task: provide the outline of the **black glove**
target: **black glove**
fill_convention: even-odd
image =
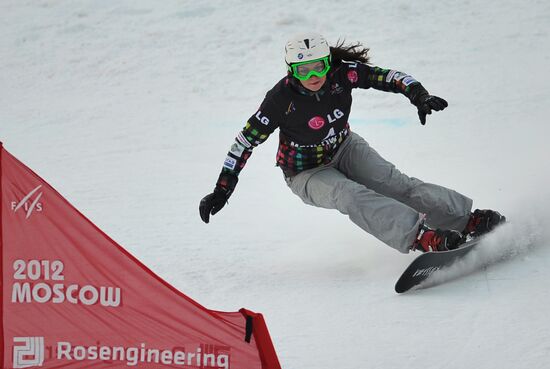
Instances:
[[[432,113],[432,110],[436,111],[440,111],[446,108],[448,105],[447,101],[439,97],[427,94],[424,94],[419,96],[415,105],[417,106],[418,110],[418,114],[422,125],[425,125],[426,121],[426,115]]]
[[[209,219],[210,215],[214,215],[224,207],[230,195],[228,191],[220,187],[216,187],[212,193],[205,196],[201,201],[199,207],[199,211],[201,219],[206,223],[209,223]]]

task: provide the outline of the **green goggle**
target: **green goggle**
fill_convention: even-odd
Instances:
[[[289,69],[291,70],[293,76],[299,80],[303,81],[315,76],[320,78],[326,75],[330,69],[330,65],[329,56],[328,56],[311,61],[308,61],[297,63],[292,64]]]

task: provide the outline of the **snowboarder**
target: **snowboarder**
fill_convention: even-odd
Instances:
[[[418,81],[406,73],[372,66],[369,61],[368,49],[359,44],[346,45],[342,41],[333,47],[319,34],[305,34],[292,38],[285,46],[285,57],[288,73],[266,95],[258,111],[250,117],[244,128],[237,136],[226,157],[214,191],[203,198],[199,206],[200,218],[207,224],[210,216],[222,209],[233,192],[238,181],[238,176],[256,146],[264,142],[275,129],[279,127],[279,144],[276,160],[291,190],[307,204],[319,207],[339,210],[364,230],[400,252],[407,253],[411,250],[440,251],[457,248],[469,236],[478,236],[489,231],[506,219],[497,212],[490,210],[477,210],[472,213],[472,200],[458,192],[405,175],[384,159],[359,135],[351,131],[348,122],[352,101],[351,93],[354,88],[373,89],[404,94],[417,109],[421,125],[425,124],[427,114],[445,109],[448,105],[444,99],[430,94]]]

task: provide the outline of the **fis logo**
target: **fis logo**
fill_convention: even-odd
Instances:
[[[13,212],[16,212],[22,209],[22,211],[26,212],[26,220],[30,217],[34,211],[41,212],[43,209],[43,204],[39,201],[43,194],[42,192],[39,192],[33,200],[33,196],[41,189],[42,185],[39,185],[25,196],[22,200],[18,202],[14,201],[11,203]]]
[[[291,101],[288,107],[286,113],[285,111],[285,115],[288,115],[295,111],[296,111],[296,109],[293,101]]]
[[[333,84],[332,83],[330,91],[331,95],[335,95],[340,94],[345,90],[337,83]]]
[[[44,337],[14,337],[13,340],[14,345],[13,348],[13,368],[26,368],[36,366],[42,366],[44,361]]]

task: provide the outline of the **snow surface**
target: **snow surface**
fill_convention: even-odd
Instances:
[[[0,139],[7,149],[43,177],[97,225],[174,286],[209,308],[232,311],[244,307],[264,313],[283,368],[316,369],[355,368],[550,368],[550,291],[550,256],[548,234],[550,214],[549,131],[550,1],[411,1],[374,2],[357,0],[304,2],[288,1],[28,1],[4,0],[0,2]],[[415,255],[401,255],[360,230],[340,213],[306,206],[289,191],[274,163],[277,135],[258,148],[251,158],[229,203],[207,226],[198,219],[198,201],[212,189],[232,140],[267,92],[284,74],[283,47],[288,36],[306,30],[318,30],[333,44],[340,38],[363,42],[370,47],[374,64],[408,72],[450,103],[448,110],[429,116],[425,128],[418,123],[415,109],[404,97],[372,90],[355,92],[351,127],[407,174],[453,188],[473,198],[475,208],[499,208],[512,222],[488,240],[483,253],[473,256],[475,262],[506,258],[501,262],[434,288],[401,295],[393,293],[394,282]]]

